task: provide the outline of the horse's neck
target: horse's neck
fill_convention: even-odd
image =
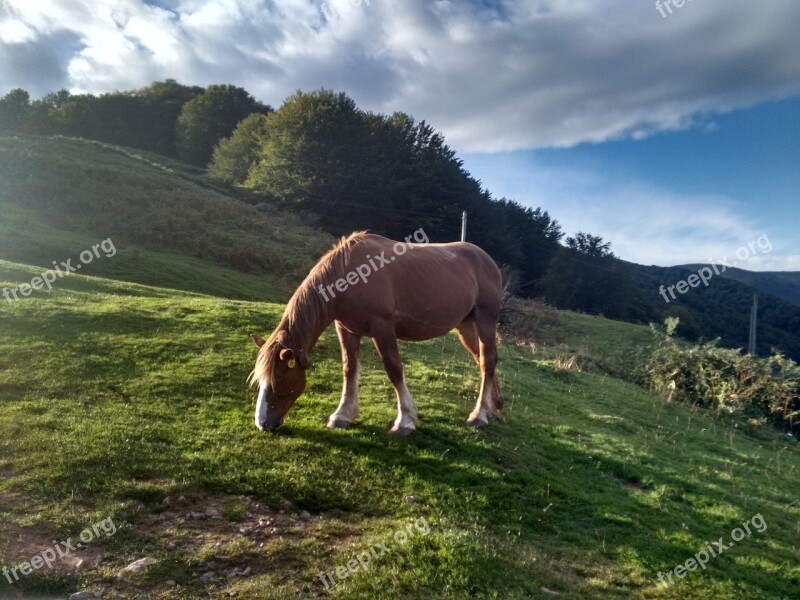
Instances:
[[[329,304],[316,296],[317,292],[311,289],[306,297],[313,300],[304,302],[298,301],[295,305],[295,312],[302,312],[305,316],[290,319],[284,314],[284,329],[292,340],[297,344],[297,349],[307,356],[314,346],[323,332],[335,319],[332,308]]]

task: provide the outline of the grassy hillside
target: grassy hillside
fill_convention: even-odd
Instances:
[[[369,597],[391,587],[398,596],[545,597],[547,588],[569,597],[654,597],[791,597],[800,581],[796,547],[799,488],[797,443],[768,430],[750,430],[662,400],[600,372],[557,369],[557,359],[538,359],[528,347],[504,345],[501,358],[508,402],[503,421],[480,433],[463,425],[479,383],[474,367],[453,337],[403,347],[410,384],[418,399],[423,426],[409,441],[385,435],[394,412],[391,389],[372,349],[366,351],[361,423],[351,431],[329,432],[323,426],[339,391],[339,359],[335,336],[329,330],[315,352],[309,388],[282,435],[262,435],[252,425],[253,396],[243,384],[255,354],[246,333],[269,330],[278,320],[281,306],[231,300],[72,275],[51,294],[3,306],[0,312],[2,371],[0,383],[1,562],[16,566],[53,541],[64,539],[105,518],[112,517],[120,532],[78,555],[102,554],[101,562],[81,571],[39,572],[12,586],[0,581],[0,595],[15,590],[69,592],[93,585],[135,597],[144,590],[162,597],[185,598],[234,592],[246,597],[297,597],[324,592],[317,573],[332,570],[423,516],[431,530],[336,585],[333,597]],[[660,590],[656,573],[675,567],[758,512],[769,527],[668,590]],[[581,332],[580,318],[566,317],[566,332],[597,348],[627,326],[595,319]],[[112,578],[119,568],[145,555],[159,560],[147,573],[120,584]],[[37,271],[5,262],[0,267],[2,286],[29,280]],[[189,511],[199,512],[217,506],[222,520],[180,522]],[[252,568],[249,576],[227,580],[224,574],[235,567]],[[198,578],[211,570],[223,578],[205,583]],[[275,529],[258,530],[259,514]],[[184,495],[187,505],[163,504]]]
[[[112,278],[238,298],[284,300],[320,253],[333,242],[329,235],[302,225],[295,215],[283,213],[264,205],[257,209],[210,186],[195,170],[163,157],[89,141],[66,138],[0,138],[0,257],[51,269],[53,261],[78,260],[79,253],[110,236],[119,253],[111,259],[101,258],[84,267],[84,272]]]
[[[118,255],[90,264],[101,277],[72,274],[18,302],[0,301],[0,566],[12,567],[106,519],[113,520],[115,535],[99,535],[56,563],[10,583],[0,574],[0,597],[62,597],[79,590],[103,590],[107,597],[146,598],[240,597],[249,598],[337,597],[502,598],[792,598],[800,586],[797,539],[800,510],[800,448],[793,438],[664,400],[612,376],[648,338],[646,328],[543,308],[530,316],[535,342],[507,333],[499,351],[507,404],[501,421],[480,432],[463,425],[478,392],[478,371],[452,334],[426,343],[402,344],[408,382],[420,408],[420,430],[408,439],[385,435],[395,412],[392,389],[373,349],[365,343],[359,423],[349,431],[327,431],[324,425],[340,394],[340,358],[334,331],[325,332],[313,354],[308,388],[279,435],[260,434],[253,425],[254,393],[244,385],[256,352],[247,334],[270,332],[281,314],[281,294],[297,282],[296,270],[313,258],[314,232],[293,225],[288,266],[272,274],[243,273],[227,267],[217,247],[205,258],[188,237],[159,249],[149,236],[128,246],[126,222],[110,213],[48,219],[42,197],[5,197],[0,227],[17,237],[0,250],[0,289],[28,282],[53,261],[75,256],[118,222]],[[153,219],[174,206],[176,215],[189,215],[205,193],[209,206],[228,201],[230,211],[252,211],[184,177],[114,151],[70,140],[57,141],[93,159],[72,165],[89,177],[97,159],[129,174],[132,167],[144,169],[140,184],[155,176]],[[767,525],[666,589],[657,578],[759,514]],[[220,217],[220,241],[240,234],[257,244],[258,229]],[[156,560],[144,572],[116,580],[119,569],[145,556]],[[365,569],[351,561],[384,543]],[[326,588],[319,573],[347,571]],[[67,165],[57,175],[78,186]],[[30,152],[56,153],[43,142]],[[1,180],[6,195],[14,184]],[[204,233],[217,241],[210,224]]]

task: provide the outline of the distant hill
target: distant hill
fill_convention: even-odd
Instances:
[[[651,315],[657,314],[659,320],[666,316],[677,315],[683,323],[678,333],[690,339],[711,339],[719,337],[723,346],[738,348],[746,348],[748,344],[749,322],[754,286],[731,278],[713,277],[706,288],[701,284],[684,294],[677,294],[674,300],[668,295],[669,302],[665,301],[659,290],[660,286],[668,287],[686,279],[695,272],[697,268],[644,266],[629,263],[634,274],[634,280],[640,302],[644,303]],[[768,355],[775,346],[795,360],[800,359],[800,306],[772,294],[761,292],[759,296],[759,321],[757,341],[758,354]]]
[[[800,272],[754,272],[733,267],[720,274],[724,278],[730,279],[744,283],[758,290],[786,300],[800,307]],[[704,266],[699,264],[697,265],[684,265],[680,267],[694,271]]]

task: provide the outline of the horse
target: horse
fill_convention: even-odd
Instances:
[[[502,394],[496,370],[497,359],[496,331],[504,294],[501,273],[493,259],[479,247],[467,242],[431,243],[421,228],[400,242],[362,231],[341,238],[315,265],[291,297],[277,327],[266,341],[254,333],[250,335],[259,349],[249,383],[259,388],[254,422],[259,430],[273,432],[282,426],[289,411],[305,389],[310,352],[325,329],[334,322],[341,348],[343,368],[343,390],[338,408],[328,417],[327,428],[348,428],[357,419],[360,363],[360,344],[362,337],[371,337],[396,394],[398,415],[389,431],[392,435],[405,436],[414,432],[418,423],[417,408],[405,381],[397,340],[422,341],[441,336],[455,328],[462,343],[481,370],[481,386],[477,402],[466,423],[481,428],[497,417],[502,405]]]

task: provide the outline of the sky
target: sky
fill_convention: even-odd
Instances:
[[[800,3],[796,0],[687,0],[679,7],[668,0],[210,0],[0,0],[0,95],[20,86],[36,97],[58,89],[96,93],[137,88],[168,77],[193,86],[232,82],[277,108],[292,91],[325,88],[346,91],[363,109],[386,113],[401,110],[441,130],[468,170],[495,195],[546,209],[570,236],[582,230],[605,238],[619,257],[644,264],[670,265],[723,259],[760,237],[770,240],[737,266],[752,270],[800,270],[800,34]]]

